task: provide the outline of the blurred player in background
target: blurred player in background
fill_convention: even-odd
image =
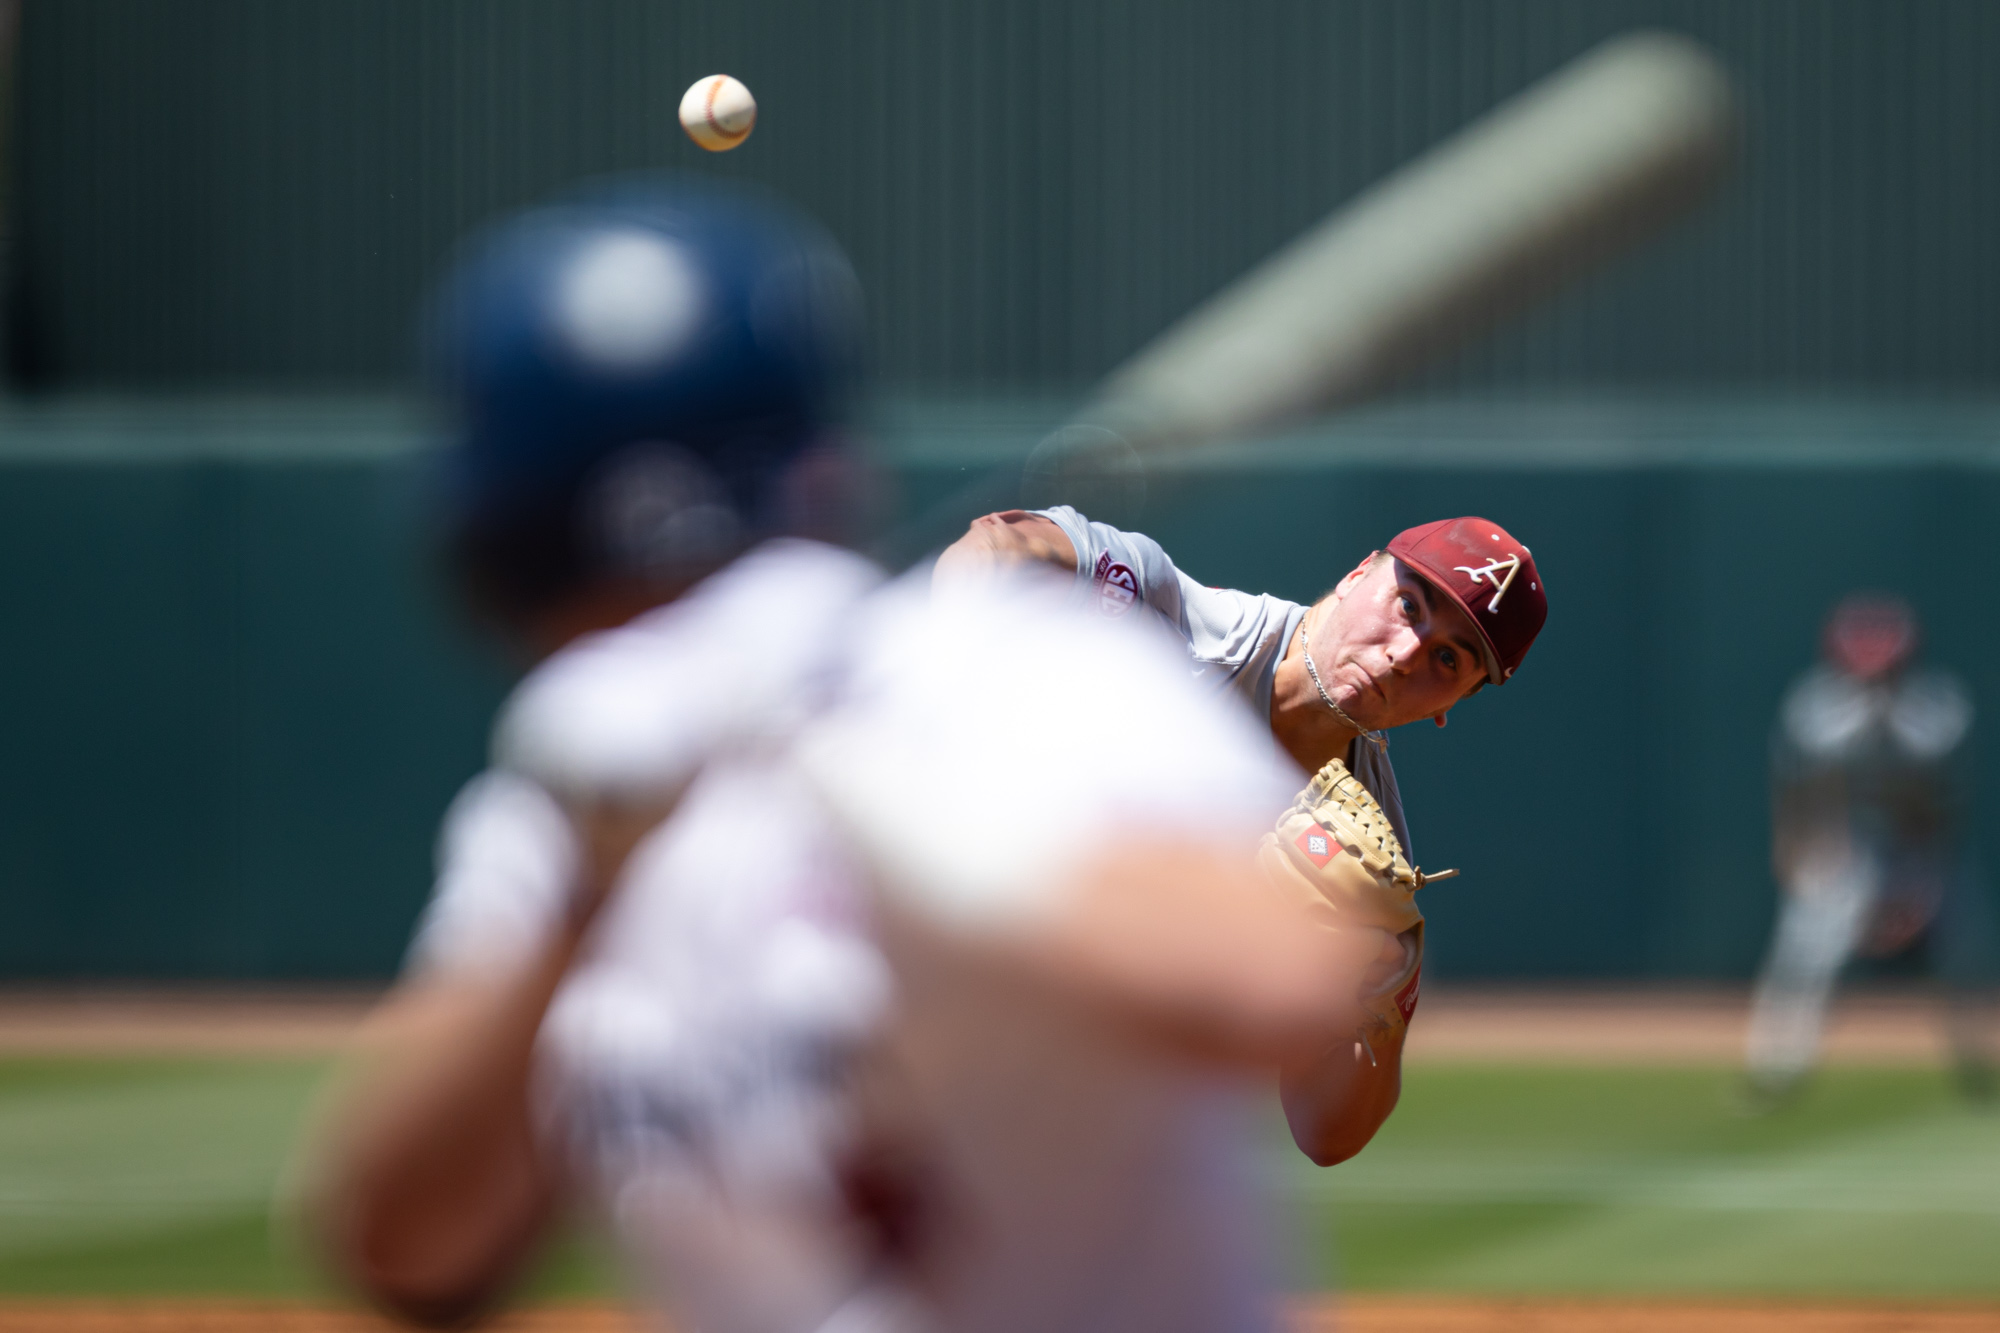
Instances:
[[[1067,505],[1037,511],[1009,510],[981,517],[937,561],[940,586],[960,585],[986,571],[1031,563],[1068,573],[1074,604],[1114,620],[1143,605],[1180,637],[1205,688],[1237,696],[1314,781],[1282,818],[1259,857],[1274,879],[1311,909],[1389,932],[1398,942],[1372,969],[1368,1019],[1361,1032],[1282,1074],[1281,1094],[1294,1140],[1313,1161],[1328,1166],[1360,1152],[1394,1108],[1400,1092],[1400,1056],[1420,985],[1424,922],[1413,895],[1427,878],[1411,864],[1409,832],[1384,731],[1427,718],[1442,727],[1452,707],[1487,684],[1504,684],[1520,665],[1547,617],[1547,598],[1531,552],[1497,524],[1475,517],[1441,520],[1407,530],[1370,555],[1310,607],[1276,597],[1203,586],[1179,570],[1155,540],[1090,520]]]
[[[462,1323],[504,1294],[567,1197],[593,1202],[647,1293],[695,1330],[1035,1329],[1234,1330],[1268,1325],[1272,1275],[1231,1070],[1282,1066],[1354,1029],[1356,977],[1388,935],[1311,919],[1252,873],[1245,854],[1298,775],[1261,730],[1191,686],[1171,654],[1125,628],[1068,614],[1032,581],[997,580],[934,599],[927,586],[879,588],[875,569],[822,538],[851,495],[837,429],[858,323],[852,274],[818,229],[769,202],[707,187],[639,181],[607,187],[505,224],[469,250],[436,310],[439,372],[459,426],[440,499],[468,594],[508,636],[541,658],[495,723],[492,769],[469,784],[446,817],[437,890],[401,982],[328,1112],[318,1151],[312,1220],[336,1267],[383,1306],[421,1323]],[[1076,669],[1115,674],[1137,711],[1105,710],[1070,687]],[[1144,782],[1101,782],[1114,763],[1134,763]],[[1058,746],[1076,763],[1052,776],[1038,758]]]
[[[1772,740],[1772,865],[1783,892],[1773,940],[1755,988],[1747,1042],[1747,1076],[1752,1095],[1768,1103],[1793,1091],[1815,1063],[1831,994],[1842,970],[1856,957],[1888,957],[1922,942],[1948,992],[1948,1030],[1964,1083],[1976,1095],[1991,1095],[1993,1033],[1983,1027],[1979,990],[1993,984],[1991,912],[1967,841],[1967,761],[1974,709],[1965,683],[1944,669],[1913,667],[1920,626],[1901,599],[1858,593],[1835,606],[1822,633],[1822,661],[1796,680],[1784,695]]]

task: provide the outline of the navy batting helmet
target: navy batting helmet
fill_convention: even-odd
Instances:
[[[789,526],[781,480],[801,454],[833,437],[856,369],[861,328],[859,286],[835,242],[804,217],[762,194],[691,178],[651,176],[610,181],[502,223],[471,242],[433,300],[426,322],[429,371],[453,423],[438,490],[456,562],[477,602],[505,615],[528,613],[600,578],[679,581],[713,567],[756,538]]]

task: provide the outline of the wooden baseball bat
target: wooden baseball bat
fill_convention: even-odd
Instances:
[[[1721,64],[1690,39],[1657,31],[1615,37],[1581,56],[1379,182],[1178,322],[1109,376],[1078,421],[1114,431],[1137,450],[1266,434],[1372,395],[1589,267],[1638,242],[1699,202],[1723,174],[1736,138],[1734,98]]]
[[[1005,505],[1068,502],[1112,520],[1134,513],[1145,490],[1145,457],[1166,449],[1271,433],[1367,398],[1591,267],[1645,239],[1698,204],[1724,176],[1738,134],[1735,98],[1720,62],[1687,37],[1647,30],[1610,39],[1523,91],[1367,190],[1183,318],[1107,377],[1083,411],[1034,450],[1020,475],[1009,469],[982,478],[899,530],[881,548],[896,563],[956,537],[970,517]]]

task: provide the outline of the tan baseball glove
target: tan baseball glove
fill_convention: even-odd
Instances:
[[[1358,1036],[1371,1056],[1401,1041],[1417,1002],[1422,959],[1423,917],[1413,898],[1425,883],[1457,874],[1450,870],[1427,875],[1410,864],[1384,810],[1338,758],[1320,770],[1260,844],[1257,861],[1272,884],[1299,898],[1310,915],[1329,927],[1366,926],[1386,931],[1395,941],[1370,968],[1361,988],[1367,1017]]]

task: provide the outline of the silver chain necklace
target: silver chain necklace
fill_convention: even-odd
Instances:
[[[1372,731],[1364,727],[1352,718],[1330,697],[1319,677],[1311,654],[1307,618],[1302,618],[1299,632],[1305,666],[1320,697],[1329,709],[1344,723],[1355,730],[1360,737],[1372,743],[1380,750],[1386,752],[1386,739],[1380,731]]]

